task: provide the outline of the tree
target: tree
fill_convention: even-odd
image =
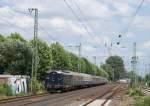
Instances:
[[[48,44],[45,42],[39,39],[38,38],[37,43],[38,54],[39,60],[38,69],[37,74],[37,78],[40,80],[44,80],[45,78],[47,70],[48,72],[52,67],[52,53],[50,52],[52,52]],[[31,46],[33,46],[33,39],[31,42]]]
[[[150,88],[150,73],[149,73],[145,75],[145,81],[148,85]]]
[[[6,39],[4,36],[0,35],[0,42],[4,42]]]
[[[110,65],[112,69],[111,72],[113,75],[114,73],[114,80],[118,80],[120,77],[122,72],[123,73],[125,71],[123,59],[121,57],[117,56],[112,56],[107,59],[106,60],[106,64]]]
[[[68,57],[67,53],[61,45],[57,42],[58,43],[53,43],[50,47],[52,51],[52,56],[53,64],[52,69],[53,69],[56,70],[54,69],[63,70],[68,69],[69,65],[69,55]]]
[[[25,74],[29,74],[31,70],[31,50],[26,43],[25,43],[18,41],[11,40],[7,40],[3,42],[0,42],[0,61],[1,61],[0,65],[3,69],[9,73],[14,75],[15,74],[21,74],[21,75]]]
[[[104,78],[109,78],[109,77],[108,73],[103,69],[101,68],[97,70],[97,74],[95,75],[106,77]]]
[[[69,64],[69,65],[68,69],[73,71],[77,71],[78,69],[78,61],[79,57],[76,55],[72,53],[69,53],[68,51]]]
[[[23,42],[27,42],[19,33],[15,32],[16,33],[11,33],[11,35],[6,38],[16,41],[17,40]]]
[[[108,80],[113,80],[112,75],[112,67],[108,64],[103,64],[102,66],[101,64],[101,68],[108,74]]]

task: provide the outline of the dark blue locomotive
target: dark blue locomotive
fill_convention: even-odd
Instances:
[[[48,91],[55,90],[67,90],[71,89],[80,88],[94,86],[102,84],[106,84],[107,83],[107,79],[103,77],[98,76],[94,76],[87,74],[80,73],[69,71],[53,71],[49,72],[45,82],[45,85]]]

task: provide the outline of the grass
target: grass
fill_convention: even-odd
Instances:
[[[1,86],[0,84],[0,95],[7,96],[12,96],[12,91],[10,86],[6,84],[2,84]]]
[[[143,91],[142,93],[142,88],[139,86],[135,86],[131,88],[127,91],[127,94],[131,97],[133,97],[135,101],[135,105],[133,106],[150,106],[150,96],[144,96]]]
[[[129,96],[137,97],[138,96],[144,96],[144,95],[142,91],[141,87],[137,86],[139,87],[133,87],[128,90],[127,93]]]
[[[147,97],[140,97],[137,99],[136,100],[135,106],[150,106],[150,96],[145,96]]]

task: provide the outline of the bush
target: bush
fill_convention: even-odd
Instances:
[[[43,83],[38,81],[37,81],[33,84],[36,86],[35,89],[36,93],[40,93],[45,92],[45,87]],[[29,86],[30,91],[31,89],[31,84],[32,84],[30,79]]]
[[[18,93],[20,94],[16,94],[16,96],[23,96],[28,95],[23,92]]]
[[[142,98],[140,98],[136,100],[135,106],[150,106],[150,96]]]
[[[140,87],[134,87],[130,89],[128,89],[130,90],[126,93],[129,94],[129,96],[143,96],[143,94]]]
[[[4,85],[0,85],[0,93],[1,95],[12,96],[12,91],[10,86],[6,84],[2,84]]]

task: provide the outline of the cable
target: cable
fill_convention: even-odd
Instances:
[[[8,24],[12,26],[14,26],[29,34],[31,34],[31,33],[24,29],[11,22],[8,21],[2,18],[2,17],[1,15],[1,20],[2,20]]]
[[[125,35],[126,33],[127,32],[134,21],[134,20],[142,6],[145,0],[142,0],[137,9],[133,15],[131,20],[128,24],[124,33]]]
[[[131,21],[130,21],[125,29],[122,33],[122,35],[125,35],[128,31],[135,19],[135,18],[137,15],[139,11],[144,3],[145,0],[142,0],[138,6],[135,12],[132,17]],[[121,40],[118,42],[121,42],[122,38]]]
[[[82,15],[84,22],[86,22],[88,26],[88,28],[89,26],[91,30],[92,29],[91,31],[94,33],[94,30],[93,29],[94,29],[91,24],[88,23],[88,19],[86,17],[84,13],[81,9],[80,7],[75,0],[71,0],[73,1],[75,5],[78,9],[79,10],[81,15]]]
[[[47,32],[40,24],[39,27],[39,28],[45,32],[46,33],[47,33],[50,38],[51,39],[55,41],[58,41],[54,38],[53,38],[51,34],[48,33],[50,32]],[[24,12],[13,9],[14,12],[27,15],[32,17],[33,19],[33,16],[31,14]],[[14,17],[14,14],[10,13],[12,17],[13,15]]]
[[[75,12],[71,6],[70,6],[66,0],[64,0],[64,2],[66,5],[70,10],[75,17],[83,26],[89,36],[89,37],[94,36],[95,35],[93,35],[88,31],[88,27],[84,24],[80,18]],[[93,38],[93,37],[91,38],[96,42],[98,42],[94,39]]]
[[[58,42],[53,36],[40,25],[39,24],[39,28],[45,32],[46,33],[47,33],[50,38],[55,41]]]

